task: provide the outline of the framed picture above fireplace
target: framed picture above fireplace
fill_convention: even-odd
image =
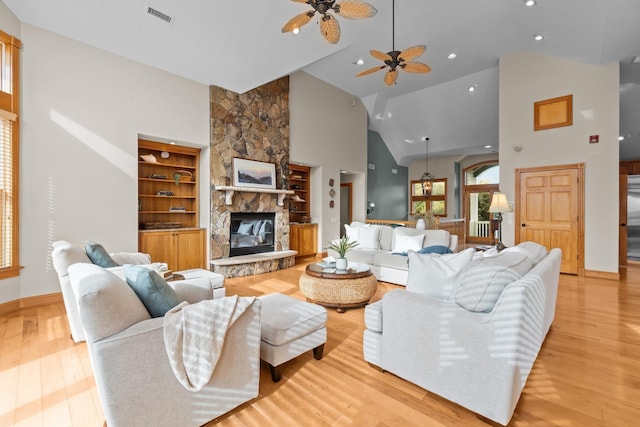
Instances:
[[[250,187],[274,189],[276,188],[276,181],[275,164],[271,163],[257,161],[238,158],[233,158],[233,185],[239,187]]]

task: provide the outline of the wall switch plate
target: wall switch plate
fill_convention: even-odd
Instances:
[[[391,169],[392,174],[397,174],[397,169]]]
[[[368,164],[368,169],[373,170],[375,170],[375,164]]]

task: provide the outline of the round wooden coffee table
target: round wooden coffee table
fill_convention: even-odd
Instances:
[[[330,308],[336,308],[338,313],[343,313],[346,308],[353,308],[365,306],[377,290],[377,279],[366,264],[349,262],[349,268],[345,270],[338,270],[334,267],[328,267],[322,263],[309,264],[300,278],[299,285],[301,291],[308,301]]]

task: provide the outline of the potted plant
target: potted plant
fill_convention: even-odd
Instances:
[[[436,218],[434,214],[430,210],[426,210],[423,206],[418,206],[413,216],[416,221],[416,229],[434,229],[436,222]]]
[[[343,270],[347,270],[348,264],[346,257],[346,253],[360,244],[356,241],[350,241],[348,237],[345,235],[340,238],[340,239],[332,241],[328,248],[337,252],[339,256],[336,260],[336,269]]]

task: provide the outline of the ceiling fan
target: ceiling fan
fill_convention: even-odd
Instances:
[[[291,0],[300,3],[306,3],[314,9],[296,16],[287,22],[282,28],[282,33],[291,32],[297,33],[301,27],[309,22],[316,12],[322,15],[319,23],[320,30],[325,39],[330,43],[335,44],[340,40],[340,26],[335,16],[328,13],[331,11],[345,18],[352,19],[362,19],[371,17],[377,14],[377,10],[371,5],[363,1],[355,0],[346,0],[339,2],[336,0]]]
[[[355,75],[359,77],[370,74],[383,69],[389,67],[384,79],[385,84],[389,86],[396,82],[398,74],[398,68],[411,73],[427,73],[432,70],[427,64],[413,61],[427,50],[425,45],[419,45],[408,48],[402,51],[395,50],[395,0],[392,0],[392,50],[387,53],[377,50],[370,50],[370,54],[375,58],[384,62],[384,65],[377,66],[361,72]]]

